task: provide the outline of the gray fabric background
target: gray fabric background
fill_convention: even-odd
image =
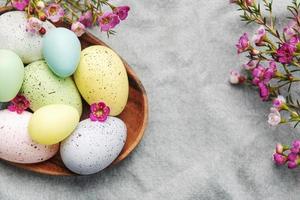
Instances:
[[[238,68],[244,59],[236,55],[235,44],[239,36],[246,30],[252,34],[256,28],[251,26],[247,27],[240,21],[235,7],[229,5],[227,0],[186,0],[140,1],[118,0],[122,4],[129,4],[132,9],[130,16],[118,29],[118,35],[109,39],[95,31],[93,32],[105,41],[129,62],[142,80],[148,93],[150,108],[149,126],[141,143],[131,156],[119,165],[92,176],[84,177],[51,177],[24,171],[0,162],[0,199],[6,200],[89,199],[133,200],[146,199],[185,199],[189,200],[208,199],[300,199],[300,169],[291,171],[283,167],[275,167],[271,158],[275,143],[280,141],[288,143],[293,139],[299,137],[299,130],[295,130],[290,126],[283,126],[270,130],[266,120],[270,104],[261,102],[256,92],[246,88],[233,87],[228,84],[228,71],[232,68]],[[281,25],[285,22],[285,8],[288,0],[276,0],[275,4]]]

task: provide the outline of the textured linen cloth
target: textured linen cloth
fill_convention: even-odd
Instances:
[[[220,199],[224,200],[235,199],[300,199],[300,169],[292,170],[274,166],[271,158],[276,142],[289,143],[292,139],[299,138],[299,129],[294,129],[290,126],[282,126],[271,130],[266,122],[270,104],[261,102],[256,91],[241,87],[233,87],[228,84],[228,73],[231,68],[238,68],[244,60],[242,56],[237,56],[234,45],[241,34],[246,30],[252,35],[258,27],[248,26],[241,22],[235,6],[229,4],[227,0],[168,0],[156,1],[152,0],[142,1],[117,0],[116,3],[131,5],[129,19],[119,26],[117,35],[108,39],[105,35],[93,30],[98,37],[105,41],[123,57],[127,60],[140,77],[148,93],[150,110],[149,124],[143,140],[135,151],[124,161],[95,175],[83,177],[52,177],[25,171],[0,162],[0,200],[46,200],[51,199],[98,200],[135,200],[170,199],[175,200]],[[285,8],[289,0],[275,0],[275,8],[281,26],[287,22]]]

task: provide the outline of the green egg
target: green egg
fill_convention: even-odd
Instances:
[[[72,106],[77,109],[80,116],[82,113],[82,103],[80,95],[72,78],[60,78],[52,73],[45,61],[36,61],[26,66],[25,71],[24,81],[21,89],[21,93],[30,101],[30,109],[35,111],[44,106],[52,104],[63,104]]]

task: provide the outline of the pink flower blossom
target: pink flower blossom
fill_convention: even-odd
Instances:
[[[244,0],[244,4],[245,2],[247,6],[253,6],[253,5],[255,2],[255,0]]]
[[[275,126],[279,124],[281,121],[281,116],[279,112],[276,108],[271,108],[270,110],[270,114],[268,116],[268,122],[271,126]]]
[[[118,16],[120,20],[125,20],[127,18],[129,10],[130,10],[130,7],[128,6],[119,6],[121,7],[117,7],[113,9],[113,13],[117,15],[118,15]]]
[[[88,28],[92,27],[93,23],[93,16],[91,11],[88,11],[86,12],[82,15],[80,17],[78,21],[83,24],[86,28]]]
[[[287,157],[281,154],[275,153],[273,155],[273,159],[275,163],[275,164],[280,165],[284,165],[287,161]]]
[[[236,43],[237,52],[240,53],[245,52],[250,46],[249,37],[248,39],[248,34],[246,33],[244,33],[240,38],[237,44]]]
[[[299,31],[299,28],[296,21],[295,20],[291,20],[286,27],[284,27],[283,31],[285,35],[285,38],[288,40],[294,36],[298,34],[296,32],[295,29],[297,30],[298,29]]]
[[[277,53],[276,51],[278,61],[283,64],[289,64],[293,59],[293,55],[296,50],[296,47],[295,46],[288,43],[285,43],[281,45],[277,51]]]
[[[256,68],[258,64],[258,61],[256,60],[250,60],[249,62],[243,65],[246,70],[252,70]]]
[[[14,8],[18,10],[22,11],[28,6],[29,2],[29,0],[12,0],[11,3]]]
[[[22,112],[29,108],[30,104],[30,103],[25,97],[21,95],[17,95],[10,103],[9,107],[8,105],[8,110],[12,112],[17,112],[19,114],[24,113]]]
[[[278,97],[273,100],[273,107],[278,108],[276,109],[280,109],[285,105],[286,101],[284,97],[280,95]]]
[[[268,84],[271,79],[273,78],[277,70],[277,68],[275,62],[270,62],[268,68],[264,68],[263,66],[259,64],[256,68],[253,69],[252,74],[253,78],[252,83],[255,85],[259,85],[259,83],[261,83]]]
[[[82,23],[78,22],[76,22],[72,24],[71,29],[78,37],[82,36],[85,32],[85,27]]]
[[[26,31],[33,33],[36,33],[37,32],[42,28],[43,22],[37,18],[33,17],[30,17],[27,22],[26,29]]]
[[[295,140],[292,142],[292,146],[290,150],[291,150],[291,152],[296,154],[300,152],[300,140]]]
[[[53,3],[51,4],[47,7],[45,12],[46,14],[48,19],[55,23],[59,21],[64,15],[65,14],[64,10],[59,4]]]
[[[110,108],[103,102],[98,102],[100,103],[95,103],[91,105],[90,109],[91,111],[90,115],[90,119],[93,121],[97,121],[102,122],[106,121],[106,119],[107,119],[110,112]]]
[[[295,169],[298,165],[299,164],[295,161],[288,161],[288,163],[287,164],[289,169]]]
[[[260,27],[257,31],[255,35],[253,36],[253,40],[256,45],[259,46],[263,45],[263,42],[266,35],[266,32],[264,26],[260,26]]]
[[[108,31],[112,29],[117,25],[120,23],[119,17],[115,14],[111,13],[106,12],[108,13],[104,13],[102,16],[98,17],[98,22],[101,29],[101,31]]]
[[[270,95],[269,89],[266,84],[265,84],[262,82],[261,81],[258,85],[259,89],[259,93],[261,98],[263,101],[267,101],[269,99],[269,95]]]

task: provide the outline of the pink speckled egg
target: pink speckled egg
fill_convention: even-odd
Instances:
[[[0,113],[0,158],[11,162],[27,164],[33,163],[37,163],[42,162],[49,159],[55,155],[59,149],[59,144],[51,145],[50,146],[38,144],[32,141],[29,135],[28,130],[28,125],[32,114],[26,111],[20,114],[6,110],[2,110]]]

